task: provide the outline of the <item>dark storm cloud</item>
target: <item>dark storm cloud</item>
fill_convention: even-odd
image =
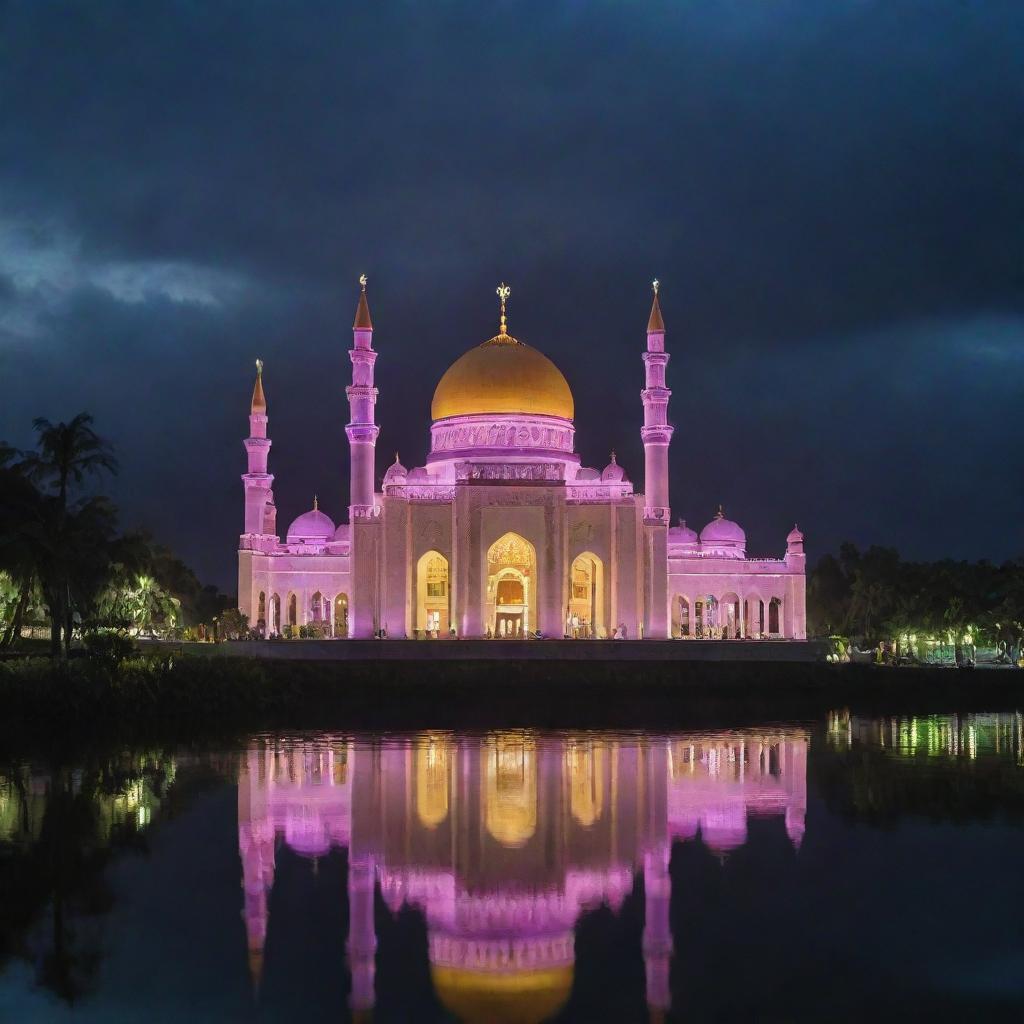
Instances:
[[[796,517],[818,551],[844,537],[895,544],[912,554],[1004,557],[1024,550],[1017,429],[1024,330],[1024,9],[1018,2],[711,0],[691,3],[125,4],[0,5],[0,365],[9,398],[0,410],[0,436],[26,444],[31,416],[65,417],[86,406],[116,443],[125,466],[118,488],[128,519],[149,523],[208,574],[228,582],[241,509],[242,446],[252,358],[265,358],[281,528],[319,492],[336,518],[344,507],[346,354],[358,272],[368,271],[380,359],[381,469],[396,446],[407,463],[423,461],[432,384],[459,353],[493,332],[495,283],[512,282],[512,328],[565,369],[577,397],[578,441],[586,461],[602,465],[612,445],[639,479],[640,361],[650,276],[660,275],[673,360],[673,507],[700,525],[720,501],[747,525],[753,547],[773,552]]]

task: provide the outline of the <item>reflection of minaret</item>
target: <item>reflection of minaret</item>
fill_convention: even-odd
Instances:
[[[374,917],[374,901],[375,869],[373,861],[368,858],[356,860],[351,853],[348,867],[349,933],[347,948],[351,975],[350,1007],[357,1019],[367,1020],[374,1006],[375,996],[374,980],[375,970],[376,939]]]
[[[807,800],[806,784],[808,739],[804,738],[786,740],[782,745],[785,761],[783,769],[790,791],[790,799],[786,806],[785,821],[787,833],[795,848],[799,850],[804,836]]]
[[[239,821],[239,847],[243,870],[244,916],[246,928],[249,967],[254,991],[257,995],[262,978],[264,952],[268,922],[268,897],[273,884],[275,865],[274,830],[267,811],[265,779],[267,753],[262,750],[250,750],[238,785]]]
[[[647,847],[643,858],[645,904],[645,922],[642,941],[645,964],[647,1001],[653,1020],[661,1019],[670,1006],[670,963],[673,947],[670,921],[671,881],[669,870],[671,843],[668,833],[668,743],[654,741],[646,752],[647,765],[646,790]]]

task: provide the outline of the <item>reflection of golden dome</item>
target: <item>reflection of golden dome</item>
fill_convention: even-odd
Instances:
[[[566,379],[553,362],[537,350],[518,341],[507,334],[500,334],[483,344],[467,352],[448,368],[438,384],[433,397],[431,415],[433,420],[462,415],[479,414],[532,414],[553,416],[572,420],[574,413],[573,397]]]
[[[464,1024],[540,1024],[555,1015],[570,997],[573,979],[573,967],[569,965],[555,968],[497,973],[432,966],[431,972],[435,990],[441,1003]]]

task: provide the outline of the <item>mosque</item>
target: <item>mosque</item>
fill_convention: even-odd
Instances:
[[[353,329],[347,434],[351,455],[349,521],[337,524],[317,503],[291,523],[283,542],[277,531],[262,362],[258,361],[246,440],[245,519],[239,545],[239,608],[262,636],[289,635],[295,630],[326,637],[617,638],[744,640],[805,640],[806,634],[804,535],[794,526],[782,558],[748,557],[744,530],[720,509],[699,533],[685,524],[671,525],[669,491],[668,351],[656,280],[646,335],[641,435],[645,452],[643,489],[637,491],[613,453],[604,470],[583,466],[575,447],[573,394],[563,373],[541,352],[510,335],[507,320],[508,286],[499,286],[500,322],[498,334],[462,355],[445,371],[433,393],[429,450],[425,464],[408,469],[395,457],[376,490],[376,352],[364,274]]]

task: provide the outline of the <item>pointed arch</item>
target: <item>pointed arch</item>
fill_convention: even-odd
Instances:
[[[416,606],[415,629],[422,631],[424,635],[447,636],[450,623],[450,568],[448,559],[439,551],[432,549],[423,554],[417,562],[416,573]]]
[[[487,553],[486,612],[485,622],[491,635],[499,637],[523,638],[536,628],[537,590],[537,560],[535,547],[521,535],[509,531],[491,544]]]
[[[608,635],[604,612],[604,563],[594,552],[586,551],[576,556],[570,565],[569,582],[569,602],[566,633],[575,638],[595,638]]]

